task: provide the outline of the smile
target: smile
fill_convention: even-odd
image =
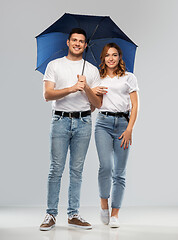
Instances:
[[[74,47],[74,50],[79,51],[80,49],[81,48]]]

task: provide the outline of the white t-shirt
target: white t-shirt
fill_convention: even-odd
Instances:
[[[67,57],[63,57],[54,60],[48,63],[43,79],[44,80],[51,81],[55,83],[55,89],[62,89],[70,87],[76,84],[78,80],[77,75],[81,75],[82,73],[83,66],[84,60],[82,59],[78,61],[72,61],[66,58]],[[56,100],[52,101],[52,109],[60,111],[68,112],[81,111],[85,111],[90,110],[90,104],[88,99],[84,91],[78,91],[74,93],[72,93],[58,100]],[[94,66],[88,62],[86,61],[85,65],[84,74],[86,77],[87,84],[92,88],[98,86],[100,83],[100,78],[98,69]]]
[[[131,108],[130,96],[129,93],[139,90],[137,82],[135,75],[129,72],[125,72],[127,73],[124,76],[120,77],[116,76],[112,78],[108,76],[101,80],[100,86],[104,86],[109,88],[107,89],[107,93],[103,95],[103,102],[101,108],[99,109],[100,111],[119,112],[125,112],[130,110]]]

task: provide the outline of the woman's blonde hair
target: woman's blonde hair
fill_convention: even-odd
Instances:
[[[101,62],[100,66],[99,64],[100,70],[99,69],[100,73],[100,77],[102,78],[105,78],[107,74],[107,67],[105,63],[105,58],[107,51],[108,53],[109,48],[114,48],[118,51],[119,57],[120,58],[119,61],[117,68],[114,72],[118,77],[125,75],[126,68],[125,63],[122,58],[122,52],[119,46],[115,43],[109,43],[105,45],[102,51],[100,56]]]

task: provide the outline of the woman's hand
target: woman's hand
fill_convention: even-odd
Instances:
[[[102,86],[97,86],[99,87],[92,88],[92,90],[95,94],[99,96],[107,93],[107,90],[105,90],[109,88]]]
[[[132,130],[128,130],[126,129],[121,135],[121,136],[118,138],[123,140],[122,141],[120,146],[121,148],[124,144],[124,150],[126,147],[127,149],[129,145],[129,141],[131,146],[132,142]]]

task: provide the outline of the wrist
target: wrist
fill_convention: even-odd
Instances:
[[[129,127],[128,126],[126,130],[130,132],[132,132],[133,128]]]
[[[89,90],[90,88],[87,83],[84,88],[85,91]]]
[[[72,87],[69,87],[68,90],[69,93],[73,93],[74,91],[73,85]]]

